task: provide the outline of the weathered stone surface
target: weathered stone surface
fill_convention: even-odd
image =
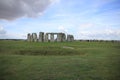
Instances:
[[[45,36],[45,42],[46,42],[50,41],[48,39],[48,33],[46,33]]]
[[[39,42],[44,42],[44,32],[39,32]]]
[[[74,37],[75,36],[71,35],[71,41],[74,41]]]
[[[57,35],[57,42],[61,42],[61,34],[59,32]]]
[[[51,33],[50,36],[50,42],[54,42],[54,33]]]
[[[59,42],[66,41],[66,39],[65,41],[66,37],[64,33],[47,33],[45,34],[50,35],[50,43],[51,42],[55,42],[55,41]],[[56,34],[57,36],[57,38],[55,40],[54,37]],[[47,37],[46,35],[46,39],[48,39],[48,35]],[[49,40],[48,40],[48,41],[49,41]]]
[[[62,41],[65,42],[66,40],[66,36],[63,32],[62,34]]]
[[[67,35],[67,41],[74,41],[74,39],[73,35]]]
[[[32,42],[37,42],[37,34],[36,33],[32,33]]]
[[[30,42],[31,42],[31,34],[29,32],[27,35],[27,41]]]
[[[38,41],[41,42],[50,42],[48,41],[52,42],[56,42],[54,41],[61,42],[70,41],[74,41],[74,36],[72,35],[67,35],[67,40],[66,37],[65,33],[46,33],[44,36],[44,32],[39,32],[39,37]],[[29,32],[27,36],[27,41],[37,42],[37,34],[36,33],[32,33],[32,36]],[[54,39],[55,37],[53,36],[57,35],[57,37],[58,38]]]

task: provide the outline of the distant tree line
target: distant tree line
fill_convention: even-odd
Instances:
[[[74,41],[86,42],[120,42],[120,40],[84,40],[80,39],[82,40],[76,40]]]

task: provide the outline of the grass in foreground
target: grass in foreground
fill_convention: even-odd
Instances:
[[[86,42],[75,42],[55,43],[31,43],[19,41],[0,41],[0,80],[120,80],[119,75],[120,77],[120,69],[119,71],[120,65],[120,56],[119,51],[120,53],[120,43],[102,42],[101,43],[97,42],[90,42],[92,43]],[[74,49],[64,48],[63,48],[63,46],[71,47]]]

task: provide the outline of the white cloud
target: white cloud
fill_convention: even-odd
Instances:
[[[79,32],[79,38],[82,39],[104,39],[102,40],[107,39],[111,40],[118,39],[120,38],[119,34],[120,36],[120,30],[111,30],[107,29],[109,30],[104,30],[94,31],[96,30],[92,31],[91,30],[89,31],[83,31]]]
[[[79,26],[85,28],[93,27],[95,25],[92,23],[84,23]]]
[[[11,20],[21,17],[27,16],[28,17],[33,17],[43,14],[44,10],[54,1],[56,0],[51,0],[53,1],[49,0],[0,0],[0,19]]]
[[[78,37],[78,39],[101,39],[106,40],[104,39],[111,40],[116,40],[120,39],[120,35],[119,37],[120,33],[120,30],[116,29],[118,28],[113,28],[112,26],[108,26],[100,24],[86,23],[83,24],[82,23],[77,31],[77,33],[76,33]]]
[[[54,4],[55,3],[59,3],[61,1],[59,0],[49,0]]]
[[[7,31],[5,30],[3,26],[0,26],[0,39],[7,37],[6,36]]]
[[[19,33],[13,32],[9,32],[6,30],[5,30],[3,26],[0,26],[0,39],[26,39],[26,37],[27,33],[23,32],[24,33],[20,33],[18,32]]]
[[[63,26],[59,26],[58,29],[60,32],[67,33],[69,31]]]
[[[6,32],[2,26],[0,26],[0,35],[6,34]]]
[[[6,36],[6,39],[26,39],[27,35],[26,37],[27,34],[23,33],[8,33],[4,36]]]

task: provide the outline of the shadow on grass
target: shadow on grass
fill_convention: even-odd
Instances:
[[[53,55],[60,55],[58,56],[62,55],[64,56],[67,55],[80,55],[85,54],[81,52],[76,50],[64,50],[60,49],[58,50],[54,50],[50,49],[52,50],[48,49],[50,50],[22,50],[15,52],[15,54],[22,55],[44,55],[45,56],[50,55],[48,56]]]

